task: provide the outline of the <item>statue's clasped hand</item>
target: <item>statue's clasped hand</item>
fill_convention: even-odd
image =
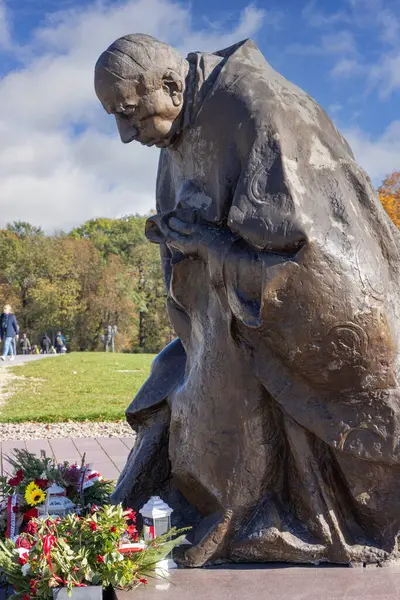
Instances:
[[[207,223],[200,223],[186,222],[175,216],[165,216],[157,215],[148,220],[146,226],[146,235],[150,241],[158,243],[166,243],[170,248],[178,251],[187,256],[199,256],[206,259],[209,245],[223,233],[221,229]]]
[[[176,217],[169,218],[170,233],[167,242],[168,245],[186,255],[197,255],[206,258],[208,252],[208,248],[210,244],[222,234],[221,230],[209,224],[205,224],[187,223]]]

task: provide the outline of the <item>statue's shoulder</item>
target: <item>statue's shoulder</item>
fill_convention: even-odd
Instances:
[[[213,54],[227,59],[234,55],[238,56],[242,55],[245,56],[252,52],[262,54],[257,45],[252,39],[248,38],[223,49],[217,51]]]
[[[220,91],[220,99],[225,99],[240,105],[239,109],[251,119],[257,128],[263,123],[273,124],[277,127],[282,127],[282,119],[288,110],[294,112],[297,120],[302,120],[307,126],[311,123],[323,130],[325,126],[325,121],[322,109],[314,99],[302,89],[287,79],[273,68],[266,59],[257,45],[253,40],[249,39],[215,53],[219,56],[223,57],[224,63],[215,86],[214,92]]]

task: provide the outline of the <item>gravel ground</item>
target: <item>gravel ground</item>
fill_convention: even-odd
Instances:
[[[121,421],[119,422],[70,422],[47,424],[43,423],[21,423],[17,424],[11,423],[0,423],[0,441],[13,440],[27,440],[53,438],[66,438],[73,437],[77,438],[90,437],[133,437],[134,433],[130,427],[126,422]]]

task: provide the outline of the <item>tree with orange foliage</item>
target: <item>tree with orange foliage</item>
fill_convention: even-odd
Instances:
[[[400,171],[396,171],[386,177],[382,184],[378,189],[378,195],[383,206],[394,224],[400,229]]]

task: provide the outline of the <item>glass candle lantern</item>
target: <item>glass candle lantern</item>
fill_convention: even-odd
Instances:
[[[76,505],[71,500],[66,497],[66,490],[54,482],[46,491],[46,499],[43,505],[39,506],[39,516],[65,517],[68,513],[72,512]]]
[[[153,539],[168,532],[171,528],[171,515],[173,511],[159,496],[153,496],[139,511],[143,518],[143,534],[146,541]]]
[[[159,496],[153,496],[139,511],[143,518],[143,535],[145,540],[148,541],[165,534],[171,529],[171,515],[173,511]],[[167,574],[170,569],[176,568],[176,565],[172,557],[172,552],[164,558],[164,560],[158,562],[156,566],[156,573],[157,573],[163,576]]]

